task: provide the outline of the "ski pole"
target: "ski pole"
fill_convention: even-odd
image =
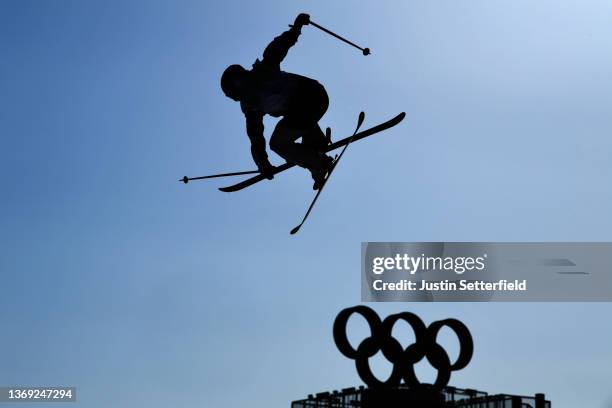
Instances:
[[[369,48],[363,48],[346,39],[327,29],[323,27],[312,21],[310,21],[310,24],[319,29],[325,32],[354,47],[362,51],[363,55],[366,56],[370,54],[370,52]]]
[[[370,49],[368,48],[363,48],[359,46],[345,38],[331,31],[312,21],[310,21],[309,24],[338,39],[362,51],[363,55],[366,56],[371,54]],[[292,25],[289,26],[292,27]]]
[[[186,184],[190,181],[195,180],[207,179],[214,178],[232,176],[242,175],[253,174],[258,174],[261,172],[258,170],[255,170],[251,171],[246,171],[229,173],[225,173],[205,176],[193,177],[189,177],[185,176],[177,181],[181,181]]]

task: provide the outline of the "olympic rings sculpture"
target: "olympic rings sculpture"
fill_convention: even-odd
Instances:
[[[349,359],[355,360],[356,369],[363,382],[370,387],[391,386],[399,386],[403,378],[405,384],[411,387],[416,387],[422,384],[416,376],[414,365],[424,358],[438,371],[433,387],[441,390],[448,384],[452,372],[462,369],[467,366],[473,356],[473,340],[467,327],[457,319],[447,319],[436,321],[427,327],[417,315],[407,312],[390,315],[382,321],[375,311],[365,306],[360,305],[342,310],[336,317],[333,327],[334,340],[340,352]],[[349,318],[355,313],[361,315],[367,322],[371,331],[371,336],[364,339],[356,349],[351,345],[347,337],[346,328]],[[437,336],[441,328],[446,326],[453,330],[457,336],[460,344],[460,351],[456,361],[451,363],[450,358],[444,348],[437,343]],[[388,379],[381,381],[372,372],[368,360],[380,351],[393,366],[392,371]],[[393,327],[400,319],[410,325],[415,335],[415,342],[405,348],[392,334]]]

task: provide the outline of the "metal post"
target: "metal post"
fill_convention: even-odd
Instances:
[[[539,394],[535,394],[535,408],[545,408],[546,402],[545,398],[545,394],[541,393],[537,393]]]

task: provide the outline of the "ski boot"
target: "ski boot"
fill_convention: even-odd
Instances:
[[[326,178],[333,168],[334,163],[334,159],[324,154],[321,154],[323,163],[321,167],[311,171],[312,177],[314,181],[313,190],[318,190],[322,187],[325,182]]]

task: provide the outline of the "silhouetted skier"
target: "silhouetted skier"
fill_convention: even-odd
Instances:
[[[269,142],[270,148],[288,162],[309,169],[314,180],[313,189],[319,189],[332,165],[334,159],[318,151],[330,142],[317,123],[327,111],[329,100],[324,87],[317,81],[306,77],[281,71],[280,64],[301,33],[301,28],[311,22],[308,14],[299,14],[290,29],[274,39],[265,49],[262,60],[257,59],[250,71],[239,65],[231,65],[224,72],[221,79],[221,86],[226,96],[239,102],[246,119],[247,133],[251,141],[251,152],[258,169],[269,179],[273,178],[273,168],[268,159],[264,134],[263,118],[266,114],[282,118],[277,124]],[[301,136],[303,142],[295,143]]]

